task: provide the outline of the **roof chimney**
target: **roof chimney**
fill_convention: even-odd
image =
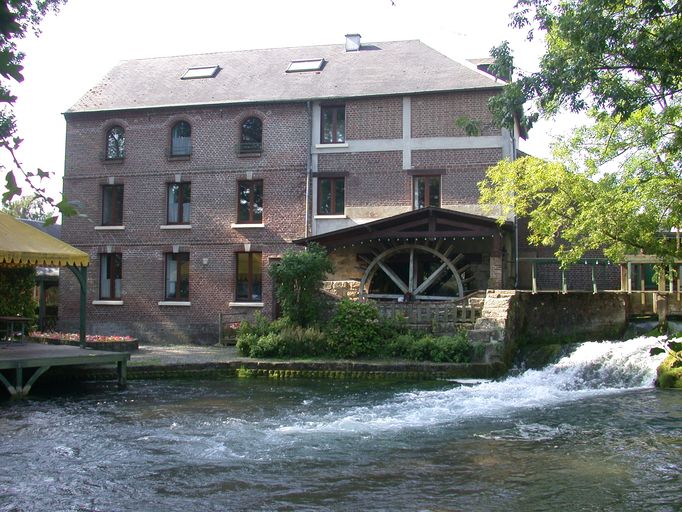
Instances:
[[[345,44],[345,48],[346,52],[359,51],[361,46],[361,34],[346,34],[345,37],[346,39]]]

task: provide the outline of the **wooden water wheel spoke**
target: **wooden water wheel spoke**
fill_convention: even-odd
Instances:
[[[399,298],[408,294],[421,300],[451,300],[464,295],[463,282],[455,264],[465,257],[461,253],[450,261],[450,255],[454,250],[454,246],[450,245],[444,253],[427,245],[408,244],[401,246],[388,248],[379,254],[373,253],[373,259],[361,258],[368,264],[360,284],[360,297],[388,298]],[[427,293],[437,282],[450,282],[449,289],[456,288],[454,296],[444,296],[443,292],[449,293],[440,286],[436,287],[433,292]],[[427,273],[435,262],[434,257],[442,262],[420,285],[419,280],[420,273]],[[370,292],[370,287],[380,276],[376,273],[379,269],[388,277],[388,281],[383,280],[383,286],[375,287]],[[407,283],[401,278],[407,274]],[[447,271],[451,277],[444,276]]]
[[[419,286],[413,291],[414,295],[420,294],[428,289],[440,276],[442,272],[448,268],[447,264],[444,263],[435,271]]]
[[[402,292],[404,294],[408,292],[409,288],[397,274],[392,270],[388,266],[381,262],[379,262],[378,265],[381,270],[395,283]]]
[[[415,289],[413,293],[415,296],[425,291],[434,284],[445,270],[449,268],[448,261],[444,261],[439,268],[434,271],[422,284]],[[453,248],[451,245],[443,255],[445,258],[449,258],[450,253],[452,252]],[[460,254],[451,262],[452,265],[454,261],[458,261],[464,255]],[[416,282],[416,275],[415,280]]]

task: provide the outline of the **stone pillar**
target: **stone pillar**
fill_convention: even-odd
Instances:
[[[629,265],[620,263],[620,267],[621,287],[621,291],[625,292],[629,291],[628,285],[630,278],[629,271]]]
[[[490,267],[488,285],[488,289],[496,289],[503,288],[503,264],[502,243],[501,234],[497,233],[493,237],[489,263]]]
[[[654,294],[654,299],[656,308],[656,312],[658,316],[658,324],[661,331],[659,332],[667,332],[667,325],[668,307],[667,294],[658,292]]]

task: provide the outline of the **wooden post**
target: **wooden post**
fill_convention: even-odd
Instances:
[[[643,264],[639,264],[640,284],[641,297],[641,301],[642,305],[646,305],[646,292],[645,269]],[[655,300],[654,303],[654,312],[655,310]]]
[[[567,292],[567,283],[566,278],[565,271],[562,267],[561,274],[561,289],[563,294],[566,294]]]
[[[40,280],[39,285],[39,319],[38,323],[40,331],[45,331],[46,327],[46,309],[45,284],[44,275]]]
[[[80,286],[80,311],[79,334],[79,344],[80,348],[86,348],[86,313],[87,291],[87,271],[88,267],[84,266],[82,267],[68,266],[69,270],[76,276]]]
[[[536,266],[536,262],[532,260],[531,264],[532,276],[532,293],[535,294],[537,293],[537,285]]]
[[[591,268],[591,278],[592,282],[593,294],[597,294],[597,285],[595,277],[594,265],[592,265]]]
[[[127,387],[127,360],[122,360],[117,362],[118,387],[122,389]]]
[[[86,348],[86,314],[87,292],[87,267],[80,267],[81,281],[80,306],[79,339],[79,344],[80,348]]]

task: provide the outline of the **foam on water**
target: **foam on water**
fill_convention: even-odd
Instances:
[[[299,416],[294,424],[279,426],[279,433],[359,433],[396,430],[462,422],[472,418],[509,416],[517,411],[551,406],[564,402],[594,396],[653,386],[656,368],[664,356],[652,357],[648,351],[659,343],[657,338],[642,337],[623,342],[590,342],[582,344],[571,354],[541,370],[529,370],[520,375],[500,381],[482,382],[476,385],[457,386],[447,390],[402,393],[387,401],[371,407],[358,407],[332,412],[322,416]]]

